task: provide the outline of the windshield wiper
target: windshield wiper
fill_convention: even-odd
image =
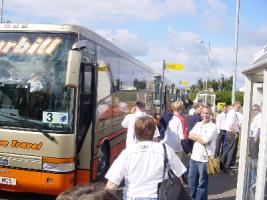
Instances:
[[[0,111],[0,116],[7,117],[7,118],[15,120],[19,122],[25,123],[29,125],[34,127],[35,128],[45,136],[52,141],[55,141],[55,137],[46,132],[42,129],[43,128],[39,126],[41,125],[34,122],[30,121],[25,117],[22,117],[13,113],[8,113]]]

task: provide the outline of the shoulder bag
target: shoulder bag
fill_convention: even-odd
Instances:
[[[206,154],[208,159],[207,166],[207,172],[209,175],[213,175],[219,173],[220,171],[220,159],[218,158],[212,158],[212,157],[208,155],[208,151],[207,150],[206,145],[204,145]]]
[[[166,147],[164,143],[163,142],[164,156],[164,163],[163,178],[163,182],[159,183],[158,188],[158,200],[189,200],[191,199],[181,182],[180,180],[174,173],[170,168],[167,155]],[[167,167],[168,169],[167,173],[168,175],[168,179],[164,179],[166,170]]]

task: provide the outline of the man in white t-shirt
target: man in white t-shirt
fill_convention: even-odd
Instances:
[[[239,135],[240,131],[240,127],[241,123],[239,114],[238,113],[241,107],[241,103],[238,101],[237,101],[233,103],[232,108],[228,113],[226,119],[226,132],[227,144],[226,149],[223,153],[221,157],[221,163],[225,169],[229,169],[235,162],[237,150],[238,140]]]
[[[202,116],[203,120],[195,125],[189,134],[189,138],[194,141],[194,143],[191,157],[188,178],[191,192],[191,196],[193,200],[207,200],[208,192],[208,180],[207,167],[208,155],[212,157],[214,156],[216,145],[216,140],[217,134],[216,125],[211,121],[211,117],[212,111],[210,107],[204,106],[202,112]],[[205,148],[206,146],[207,152],[206,154]]]
[[[38,77],[36,73],[32,73],[31,75],[31,79],[26,82],[26,83],[30,85],[30,92],[36,92],[40,91],[44,88],[41,82],[38,78]]]
[[[137,100],[136,105],[134,108],[134,112],[130,114],[126,115],[121,124],[123,126],[121,127],[127,128],[126,146],[126,148],[136,143],[137,141],[135,134],[134,127],[135,123],[138,118],[148,116],[152,117],[145,112],[145,103],[138,101]],[[156,128],[155,134],[154,137],[157,138],[160,136],[158,129]]]
[[[180,115],[183,110],[183,102],[181,101],[177,101],[172,104],[173,114],[173,116],[169,122],[165,132],[165,136],[163,140],[162,141],[170,146],[176,153],[179,157],[181,160],[183,148],[182,147],[181,141],[185,139],[184,137],[182,123],[180,118],[181,116]]]
[[[222,111],[221,113],[217,115],[216,120],[216,124],[218,136],[217,138],[215,154],[216,156],[220,156],[223,152],[226,149],[222,148],[224,147],[224,143],[226,132],[226,118],[228,110],[228,106],[227,105],[223,105]]]
[[[258,157],[259,146],[259,142],[261,131],[261,127],[262,113],[259,105],[256,104],[252,106],[252,111],[254,115],[251,122],[249,136],[249,143],[250,155],[251,159],[257,159]]]

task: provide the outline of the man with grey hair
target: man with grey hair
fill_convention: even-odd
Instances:
[[[258,157],[259,146],[259,142],[261,131],[261,127],[262,113],[259,105],[258,104],[254,104],[252,107],[252,112],[253,114],[250,127],[249,138],[249,143],[250,155],[251,159],[257,159]]]
[[[238,113],[241,107],[241,103],[238,101],[237,101],[233,103],[232,108],[228,113],[226,119],[226,132],[227,144],[226,149],[223,153],[221,157],[221,163],[223,168],[229,169],[233,164],[235,160],[236,150],[238,142],[238,140],[240,132],[240,121],[237,113]]]

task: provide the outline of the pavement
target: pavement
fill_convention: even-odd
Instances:
[[[220,172],[219,174],[211,176],[209,176],[208,196],[208,199],[211,200],[234,200],[236,196],[237,177],[238,175],[238,166],[235,166],[231,169],[227,171],[229,172]]]

